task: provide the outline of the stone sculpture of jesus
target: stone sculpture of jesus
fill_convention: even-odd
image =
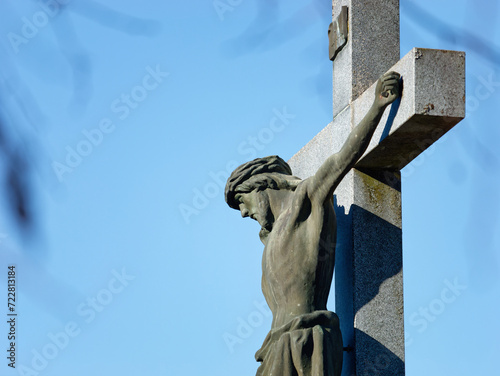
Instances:
[[[352,131],[340,151],[330,156],[312,177],[304,180],[294,177],[288,164],[278,156],[259,158],[242,165],[233,172],[228,180],[225,191],[226,202],[231,207],[240,211],[242,216],[254,219],[261,225],[260,238],[264,245],[262,264],[262,291],[273,314],[272,328],[255,358],[261,363],[256,376],[341,376],[343,344],[337,315],[326,308],[334,270],[336,235],[336,219],[333,204],[333,193],[340,182],[365,152],[384,111],[400,94],[400,75],[391,71],[381,77],[377,83],[374,102],[364,119]]]

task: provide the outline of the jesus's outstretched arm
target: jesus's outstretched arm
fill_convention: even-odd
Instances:
[[[372,106],[365,117],[351,132],[341,150],[327,159],[318,170],[314,176],[309,179],[307,189],[309,196],[312,200],[318,200],[323,202],[331,197],[335,189],[343,178],[361,157],[366,150],[370,142],[372,136],[381,118],[386,107],[395,101],[400,96],[400,75],[395,72],[390,72],[385,74],[378,80],[375,92],[375,99]]]

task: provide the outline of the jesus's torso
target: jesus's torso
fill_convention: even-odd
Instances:
[[[323,203],[317,203],[308,196],[306,181],[303,181],[297,188],[279,216],[276,220],[271,231],[266,238],[262,264],[263,271],[262,280],[262,289],[267,302],[273,313],[272,329],[277,328],[285,324],[295,317],[318,310],[325,310],[333,274],[335,254],[336,228],[336,220],[332,202],[330,199]]]

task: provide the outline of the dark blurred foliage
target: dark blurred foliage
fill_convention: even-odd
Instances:
[[[30,91],[30,82],[20,75],[12,62],[12,50],[7,51],[2,49],[0,52],[3,68],[0,74],[0,155],[6,167],[3,173],[3,183],[8,197],[9,211],[26,237],[32,236],[36,225],[32,191],[32,180],[35,163],[34,157],[40,148],[29,132],[20,125],[25,122],[36,135],[40,130],[40,125],[43,121],[43,116]],[[128,15],[91,0],[58,3],[57,22],[47,22],[57,41],[58,50],[50,53],[59,53],[67,63],[72,73],[72,110],[84,110],[92,94],[91,80],[92,70],[92,63],[84,45],[79,41],[79,35],[85,31],[76,29],[71,18],[76,14],[106,27],[134,36],[152,36],[158,33],[160,28],[159,22]],[[11,4],[3,3],[1,7],[8,9]],[[36,0],[32,0],[35,7],[40,6]]]

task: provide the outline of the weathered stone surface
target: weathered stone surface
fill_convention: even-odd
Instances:
[[[359,96],[379,78],[387,69],[398,61],[400,56],[399,41],[399,0],[335,0],[333,4],[333,20],[337,18],[341,11],[343,6],[349,6],[349,35],[347,44],[335,59],[333,66],[333,113],[334,117]]]
[[[338,54],[342,49],[346,45],[348,37],[348,9],[346,6],[342,8],[340,14],[335,21],[331,23],[328,30],[329,40],[329,52],[330,60],[334,61]]]
[[[389,70],[400,72],[403,82],[403,95],[400,102],[393,105],[392,112],[386,111],[365,155],[357,164],[357,168],[383,168],[399,170],[430,146],[455,125],[465,117],[465,52],[415,48]],[[372,85],[358,100],[353,103],[352,112],[352,124],[359,122],[371,105],[371,101],[376,85]]]
[[[386,110],[365,154],[357,164],[356,169],[347,174],[335,192],[335,209],[338,222],[335,289],[336,297],[336,311],[339,316],[345,346],[353,346],[355,351],[344,354],[344,375],[351,375],[355,372],[382,375],[404,375],[404,327],[400,177],[399,170],[417,156],[465,116],[465,54],[461,52],[421,49],[414,49],[390,69],[401,73],[404,87],[401,100]],[[289,163],[297,176],[305,178],[313,174],[329,154],[339,151],[352,128],[364,117],[371,106],[375,85],[371,86],[366,92],[335,116],[333,122],[326,127],[309,143],[290,159]]]

